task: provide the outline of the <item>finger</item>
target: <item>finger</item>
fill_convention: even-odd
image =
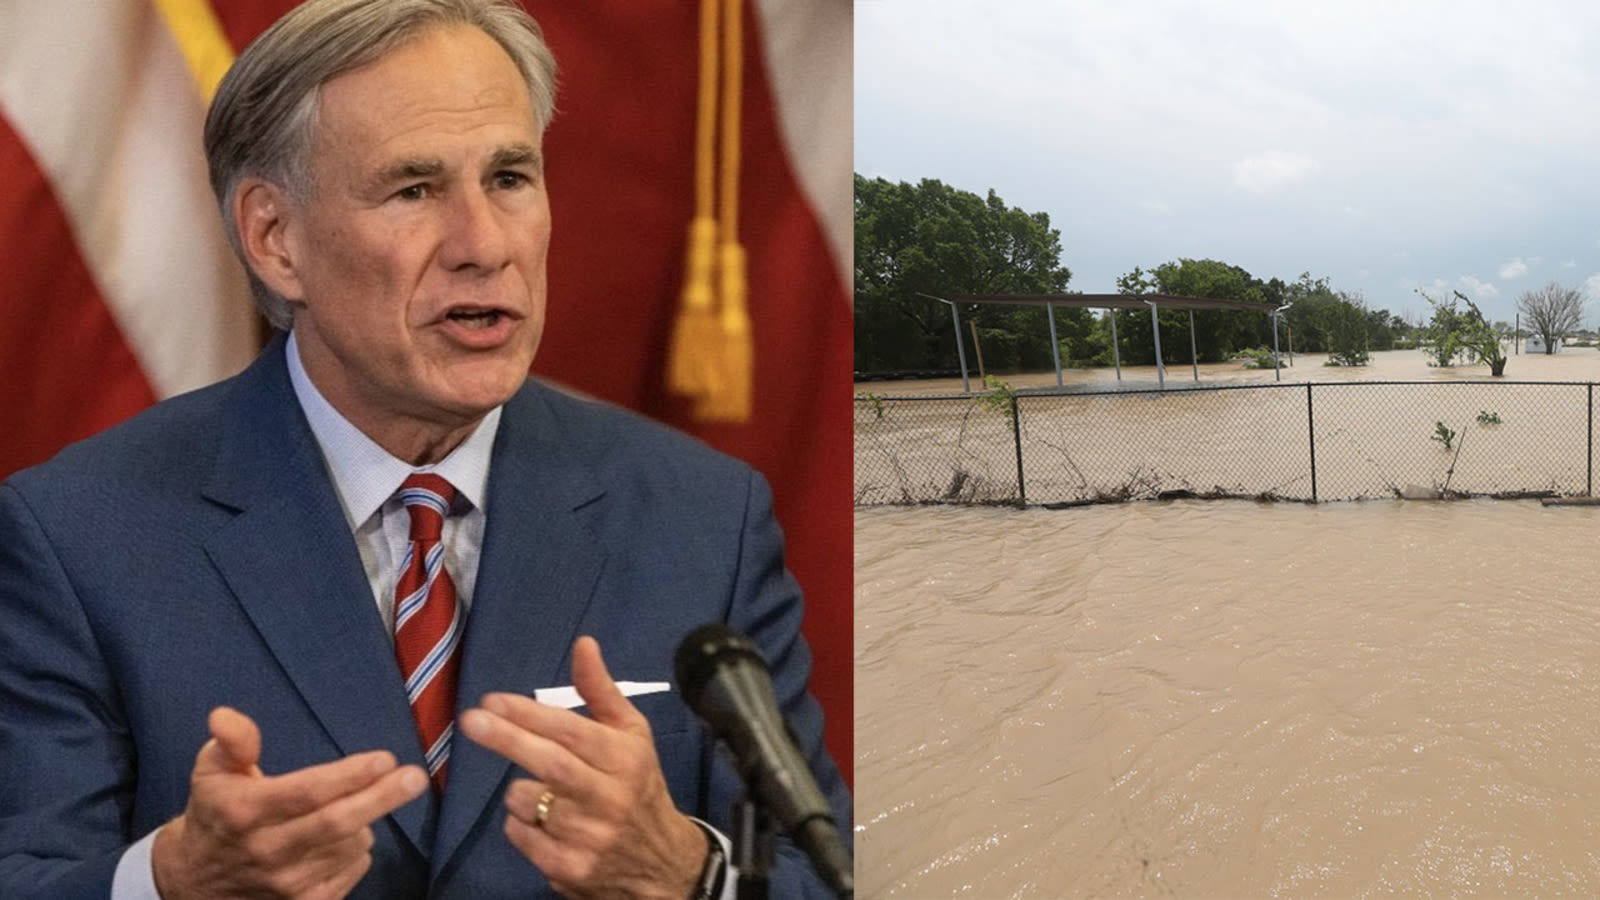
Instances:
[[[284,868],[275,873],[265,887],[279,896],[290,896],[307,900],[311,898],[344,898],[371,866],[371,849],[374,839],[371,828],[364,829],[336,843],[320,846],[314,853],[288,857]]]
[[[428,788],[430,781],[420,766],[404,766],[387,773],[366,787],[335,799],[296,818],[267,828],[257,840],[255,852],[268,860],[281,860],[311,866],[310,876],[319,881],[370,850],[372,840],[371,825],[378,819],[421,796]]]
[[[285,821],[309,814],[338,800],[366,791],[384,779],[395,777],[395,772],[403,772],[392,753],[379,750],[361,753],[330,762],[308,767],[265,779],[253,790],[255,802],[259,805],[264,821]],[[421,771],[417,766],[404,767],[415,773]],[[405,783],[414,786],[414,779],[408,776]]]
[[[547,791],[554,795],[552,788],[543,782],[531,779],[515,779],[507,788],[504,799],[508,812],[526,823],[548,828],[553,825],[553,816],[555,811],[556,799],[553,795],[547,807],[544,823],[540,822],[539,809],[540,803]]]
[[[585,816],[584,804],[577,798],[559,793],[553,786],[534,779],[515,779],[507,788],[503,799],[508,813],[526,824],[541,828],[555,839],[581,844],[593,837],[596,823]],[[551,798],[547,801],[544,822],[540,822],[540,807],[548,792]]]
[[[378,819],[416,799],[427,790],[430,782],[426,773],[420,766],[411,765],[394,769],[366,786],[316,808],[282,826],[281,837],[288,846],[311,850],[323,844],[341,841],[360,834]]]
[[[585,701],[597,721],[636,732],[642,730],[648,735],[647,720],[626,697],[613,679],[604,661],[598,642],[591,636],[582,636],[574,643],[572,670],[574,686]]]
[[[547,830],[514,817],[508,816],[502,829],[509,842],[546,876],[553,889],[563,896],[574,896],[580,886],[592,880],[598,860],[594,852],[590,849],[572,844],[567,839],[558,839]]]
[[[566,766],[572,760],[580,761],[587,770],[614,774],[627,766],[629,759],[627,752],[629,743],[650,743],[647,724],[642,735],[635,735],[569,710],[544,704],[522,695],[491,692],[483,698],[483,709],[497,716],[511,727],[554,743],[566,752],[553,755],[537,746],[528,746],[529,750],[540,754],[542,768],[526,768],[531,772],[537,772],[565,785],[574,784],[580,773],[564,773],[550,766]]]
[[[365,875],[372,865],[371,853],[364,853],[333,876],[307,893],[308,900],[341,900],[349,894]]]
[[[333,841],[326,841],[309,848],[280,840],[283,825],[257,836],[250,849],[257,865],[269,873],[270,889],[283,896],[302,897],[315,894],[324,886],[343,882],[351,868],[358,866],[363,858],[368,858],[375,839],[371,828],[364,828]]]
[[[548,721],[550,713],[560,713],[590,727],[603,727],[568,711],[544,707],[527,698],[514,695],[489,695],[484,699],[485,706],[464,711],[458,722],[462,732],[470,739],[544,779],[561,785],[565,794],[585,794],[596,776],[595,769],[578,754],[539,732],[540,724]],[[518,708],[515,721],[498,713],[511,711],[513,700]]]
[[[194,772],[196,776],[212,774],[232,774],[261,775],[258,765],[261,743],[260,731],[252,719],[236,710],[224,706],[213,709],[208,718],[208,727],[211,737],[197,755]]]
[[[548,739],[582,756],[585,747],[604,740],[612,728],[572,710],[543,703],[521,694],[495,692],[485,695],[482,700],[483,708],[521,729]]]
[[[544,873],[555,887],[558,880],[556,873],[557,869],[564,869],[560,842],[543,829],[513,816],[508,816],[505,821],[504,832],[509,841],[526,858]]]

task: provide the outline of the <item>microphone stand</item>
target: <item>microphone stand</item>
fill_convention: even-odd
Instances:
[[[770,818],[751,798],[748,791],[743,791],[734,811],[735,831],[732,839],[734,864],[738,872],[736,900],[767,900],[769,871],[774,857],[774,830]]]

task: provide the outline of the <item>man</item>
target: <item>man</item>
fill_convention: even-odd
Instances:
[[[504,0],[314,0],[284,18],[239,58],[207,118],[207,155],[230,237],[250,270],[257,300],[281,333],[242,376],[166,403],[0,487],[0,896],[534,897],[545,893],[684,897],[732,887],[721,863],[738,781],[667,686],[675,641],[700,622],[721,620],[754,637],[771,663],[781,702],[846,834],[849,798],[820,744],[820,711],[804,692],[810,657],[798,633],[800,607],[761,480],[741,465],[643,421],[525,383],[542,332],[549,219],[540,146],[553,104],[554,66],[533,22]],[[774,869],[774,896],[823,892],[787,846]]]

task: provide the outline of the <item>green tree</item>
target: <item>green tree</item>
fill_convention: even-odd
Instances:
[[[870,372],[956,368],[957,357],[949,307],[917,295],[1005,294],[1059,294],[1065,292],[1072,273],[1061,264],[1060,232],[1050,227],[1049,215],[1009,206],[991,189],[985,198],[929,178],[913,184],[855,176],[855,367]],[[988,367],[999,370],[1052,365],[1049,325],[1043,307],[965,304],[960,311],[964,331],[969,320],[977,325]],[[1096,332],[1088,310],[1057,308],[1055,314],[1067,360],[1093,357]]]
[[[1368,346],[1373,350],[1392,350],[1404,327],[1404,323],[1400,318],[1393,315],[1386,309],[1368,309],[1360,293],[1345,297],[1363,310],[1366,326]]]
[[[1146,271],[1137,267],[1117,280],[1119,291],[1126,294],[1153,294],[1248,301],[1262,304],[1263,311],[1268,311],[1281,296],[1282,282],[1264,283],[1240,267],[1214,260],[1179,259]],[[1193,343],[1200,362],[1217,362],[1229,358],[1235,351],[1259,342],[1263,333],[1270,343],[1270,324],[1263,325],[1263,313],[1243,310],[1200,310],[1195,312]],[[1148,310],[1117,310],[1117,326],[1122,358],[1133,365],[1154,363],[1154,345]],[[1163,309],[1159,312],[1164,362],[1174,364],[1190,361],[1190,314],[1185,310]]]
[[[1439,366],[1449,366],[1457,354],[1464,355],[1469,363],[1482,362],[1489,365],[1493,376],[1503,376],[1506,361],[1500,335],[1471,300],[1457,289],[1450,298],[1438,299],[1419,288],[1416,292],[1427,301],[1434,311],[1428,330],[1428,338],[1434,343],[1430,351]],[[1465,312],[1458,310],[1455,305],[1458,299],[1468,306]]]
[[[1285,327],[1293,336],[1294,350],[1303,353],[1333,353],[1328,338],[1342,298],[1330,287],[1327,278],[1313,278],[1309,272],[1303,272],[1296,281],[1286,287],[1284,301],[1292,305],[1283,315]]]
[[[1159,285],[1153,273],[1147,273],[1141,268],[1136,266],[1134,270],[1119,277],[1116,282],[1119,293],[1130,295],[1154,294],[1159,292]]]
[[[1369,361],[1369,337],[1368,318],[1362,306],[1347,295],[1342,294],[1324,310],[1322,321],[1330,361],[1336,365],[1345,366],[1362,366]]]

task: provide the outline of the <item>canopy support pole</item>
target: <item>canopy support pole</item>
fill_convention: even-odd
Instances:
[[[967,364],[959,326],[960,322],[956,304],[950,300],[925,293],[917,292],[917,296],[943,303],[949,306],[951,312],[954,337],[958,354],[958,359],[961,370],[963,393],[971,393],[968,377]]]
[[[1194,310],[1188,310],[1190,336],[1191,338],[1191,355],[1194,381],[1198,384],[1198,372]]]
[[[970,393],[968,370],[959,324],[959,316],[955,302],[945,301],[949,304],[952,317],[954,336],[958,352],[958,358],[962,377],[963,393]]]
[[[1158,374],[1158,389],[1164,390],[1164,366],[1160,341],[1157,302],[1146,300],[1142,301],[1151,308],[1156,363]]]
[[[1108,311],[1111,322],[1112,346],[1117,380],[1120,382],[1122,378],[1120,366],[1120,356],[1119,345],[1115,315],[1116,310],[1113,308]]]
[[[1062,372],[1057,335],[1056,323],[1053,310],[1053,304],[1047,303],[1046,305],[1055,370],[1056,379],[1058,387],[1063,387]]]
[[[1275,309],[1271,313],[1273,321],[1274,341],[1275,380],[1281,381],[1281,360],[1279,356],[1278,331],[1279,320],[1283,312],[1292,306],[1291,302]]]

